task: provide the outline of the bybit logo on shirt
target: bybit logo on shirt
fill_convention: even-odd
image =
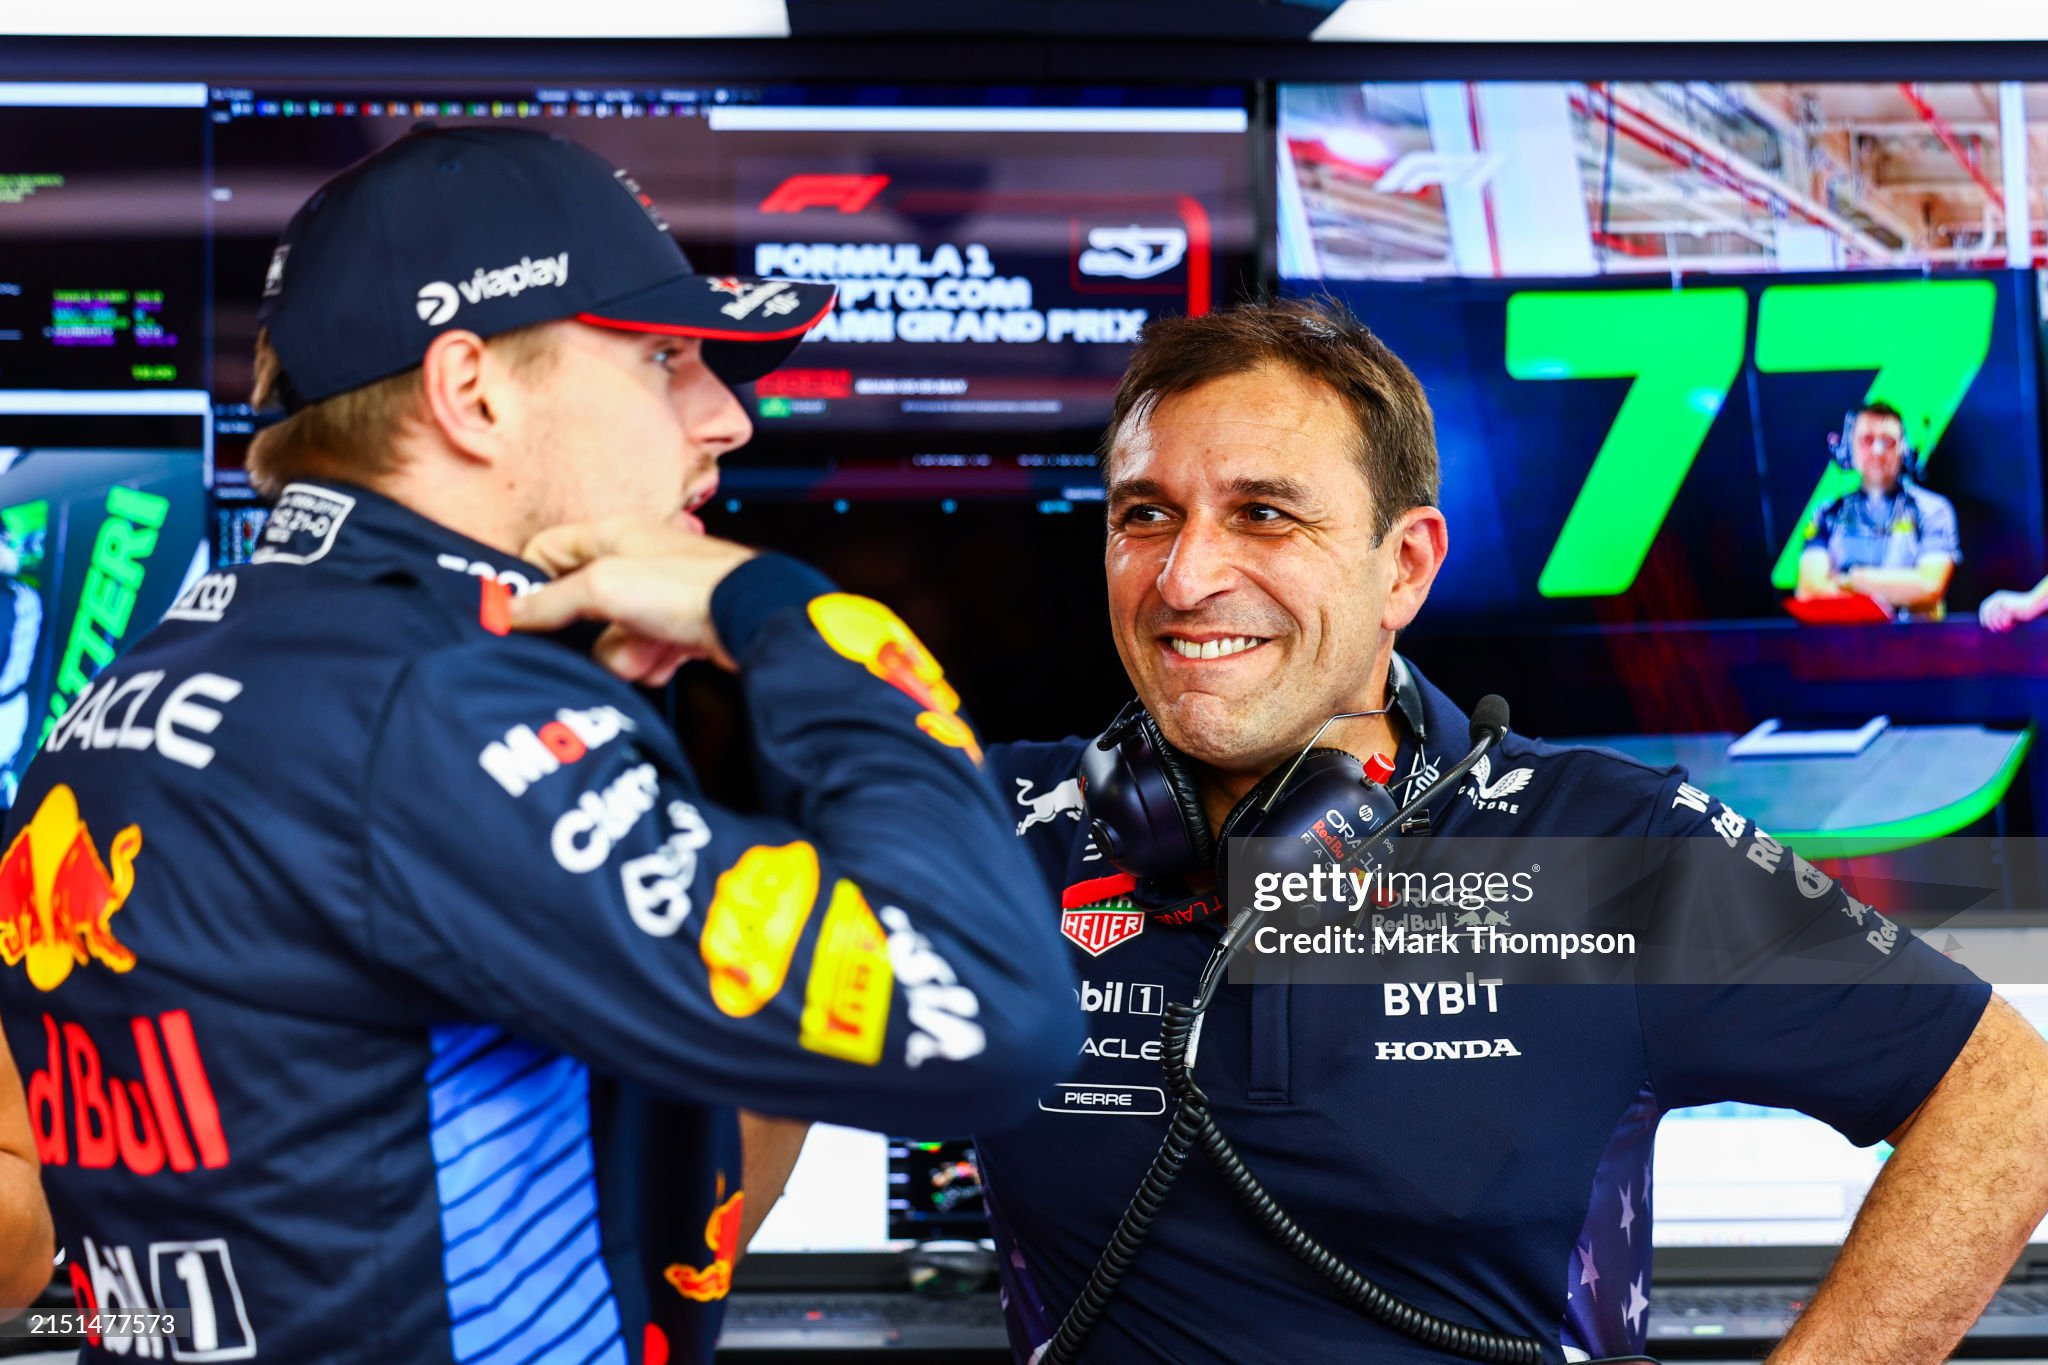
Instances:
[[[429,326],[438,326],[450,320],[465,301],[473,305],[487,298],[514,297],[530,288],[559,287],[567,282],[569,253],[565,251],[550,257],[522,257],[519,262],[492,270],[477,267],[471,279],[454,283],[435,281],[421,287],[416,298],[416,310],[421,320]]]

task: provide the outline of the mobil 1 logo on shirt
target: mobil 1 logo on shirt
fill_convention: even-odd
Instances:
[[[1158,984],[1116,981],[1099,983],[1084,980],[1076,993],[1081,1008],[1085,1013],[1122,1013],[1157,1016],[1163,1012],[1163,988]]]

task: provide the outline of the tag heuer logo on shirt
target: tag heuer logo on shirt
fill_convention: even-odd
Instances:
[[[1144,927],[1145,915],[1127,902],[1113,901],[1100,905],[1063,911],[1061,927],[1063,935],[1092,956],[1097,956],[1140,934]]]

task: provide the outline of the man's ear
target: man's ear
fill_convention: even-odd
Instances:
[[[506,454],[508,436],[505,420],[502,368],[493,364],[484,341],[473,332],[457,329],[438,334],[429,346],[422,363],[422,384],[426,419],[459,453],[484,463],[495,463]]]
[[[1448,552],[1447,521],[1436,507],[1416,507],[1401,515],[1389,530],[1383,544],[1392,546],[1389,558],[1390,581],[1381,626],[1383,630],[1398,631],[1407,627],[1419,612]]]

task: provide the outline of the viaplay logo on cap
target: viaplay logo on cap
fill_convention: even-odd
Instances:
[[[451,318],[459,308],[460,300],[453,286],[445,282],[432,282],[422,287],[417,296],[416,307],[421,320],[429,326],[438,326]]]
[[[438,326],[452,319],[464,301],[473,305],[490,298],[515,297],[528,289],[560,287],[567,282],[570,254],[566,252],[540,258],[523,257],[519,262],[493,270],[477,267],[471,279],[454,283],[435,281],[421,287],[416,297],[416,309],[421,321],[430,326]]]

